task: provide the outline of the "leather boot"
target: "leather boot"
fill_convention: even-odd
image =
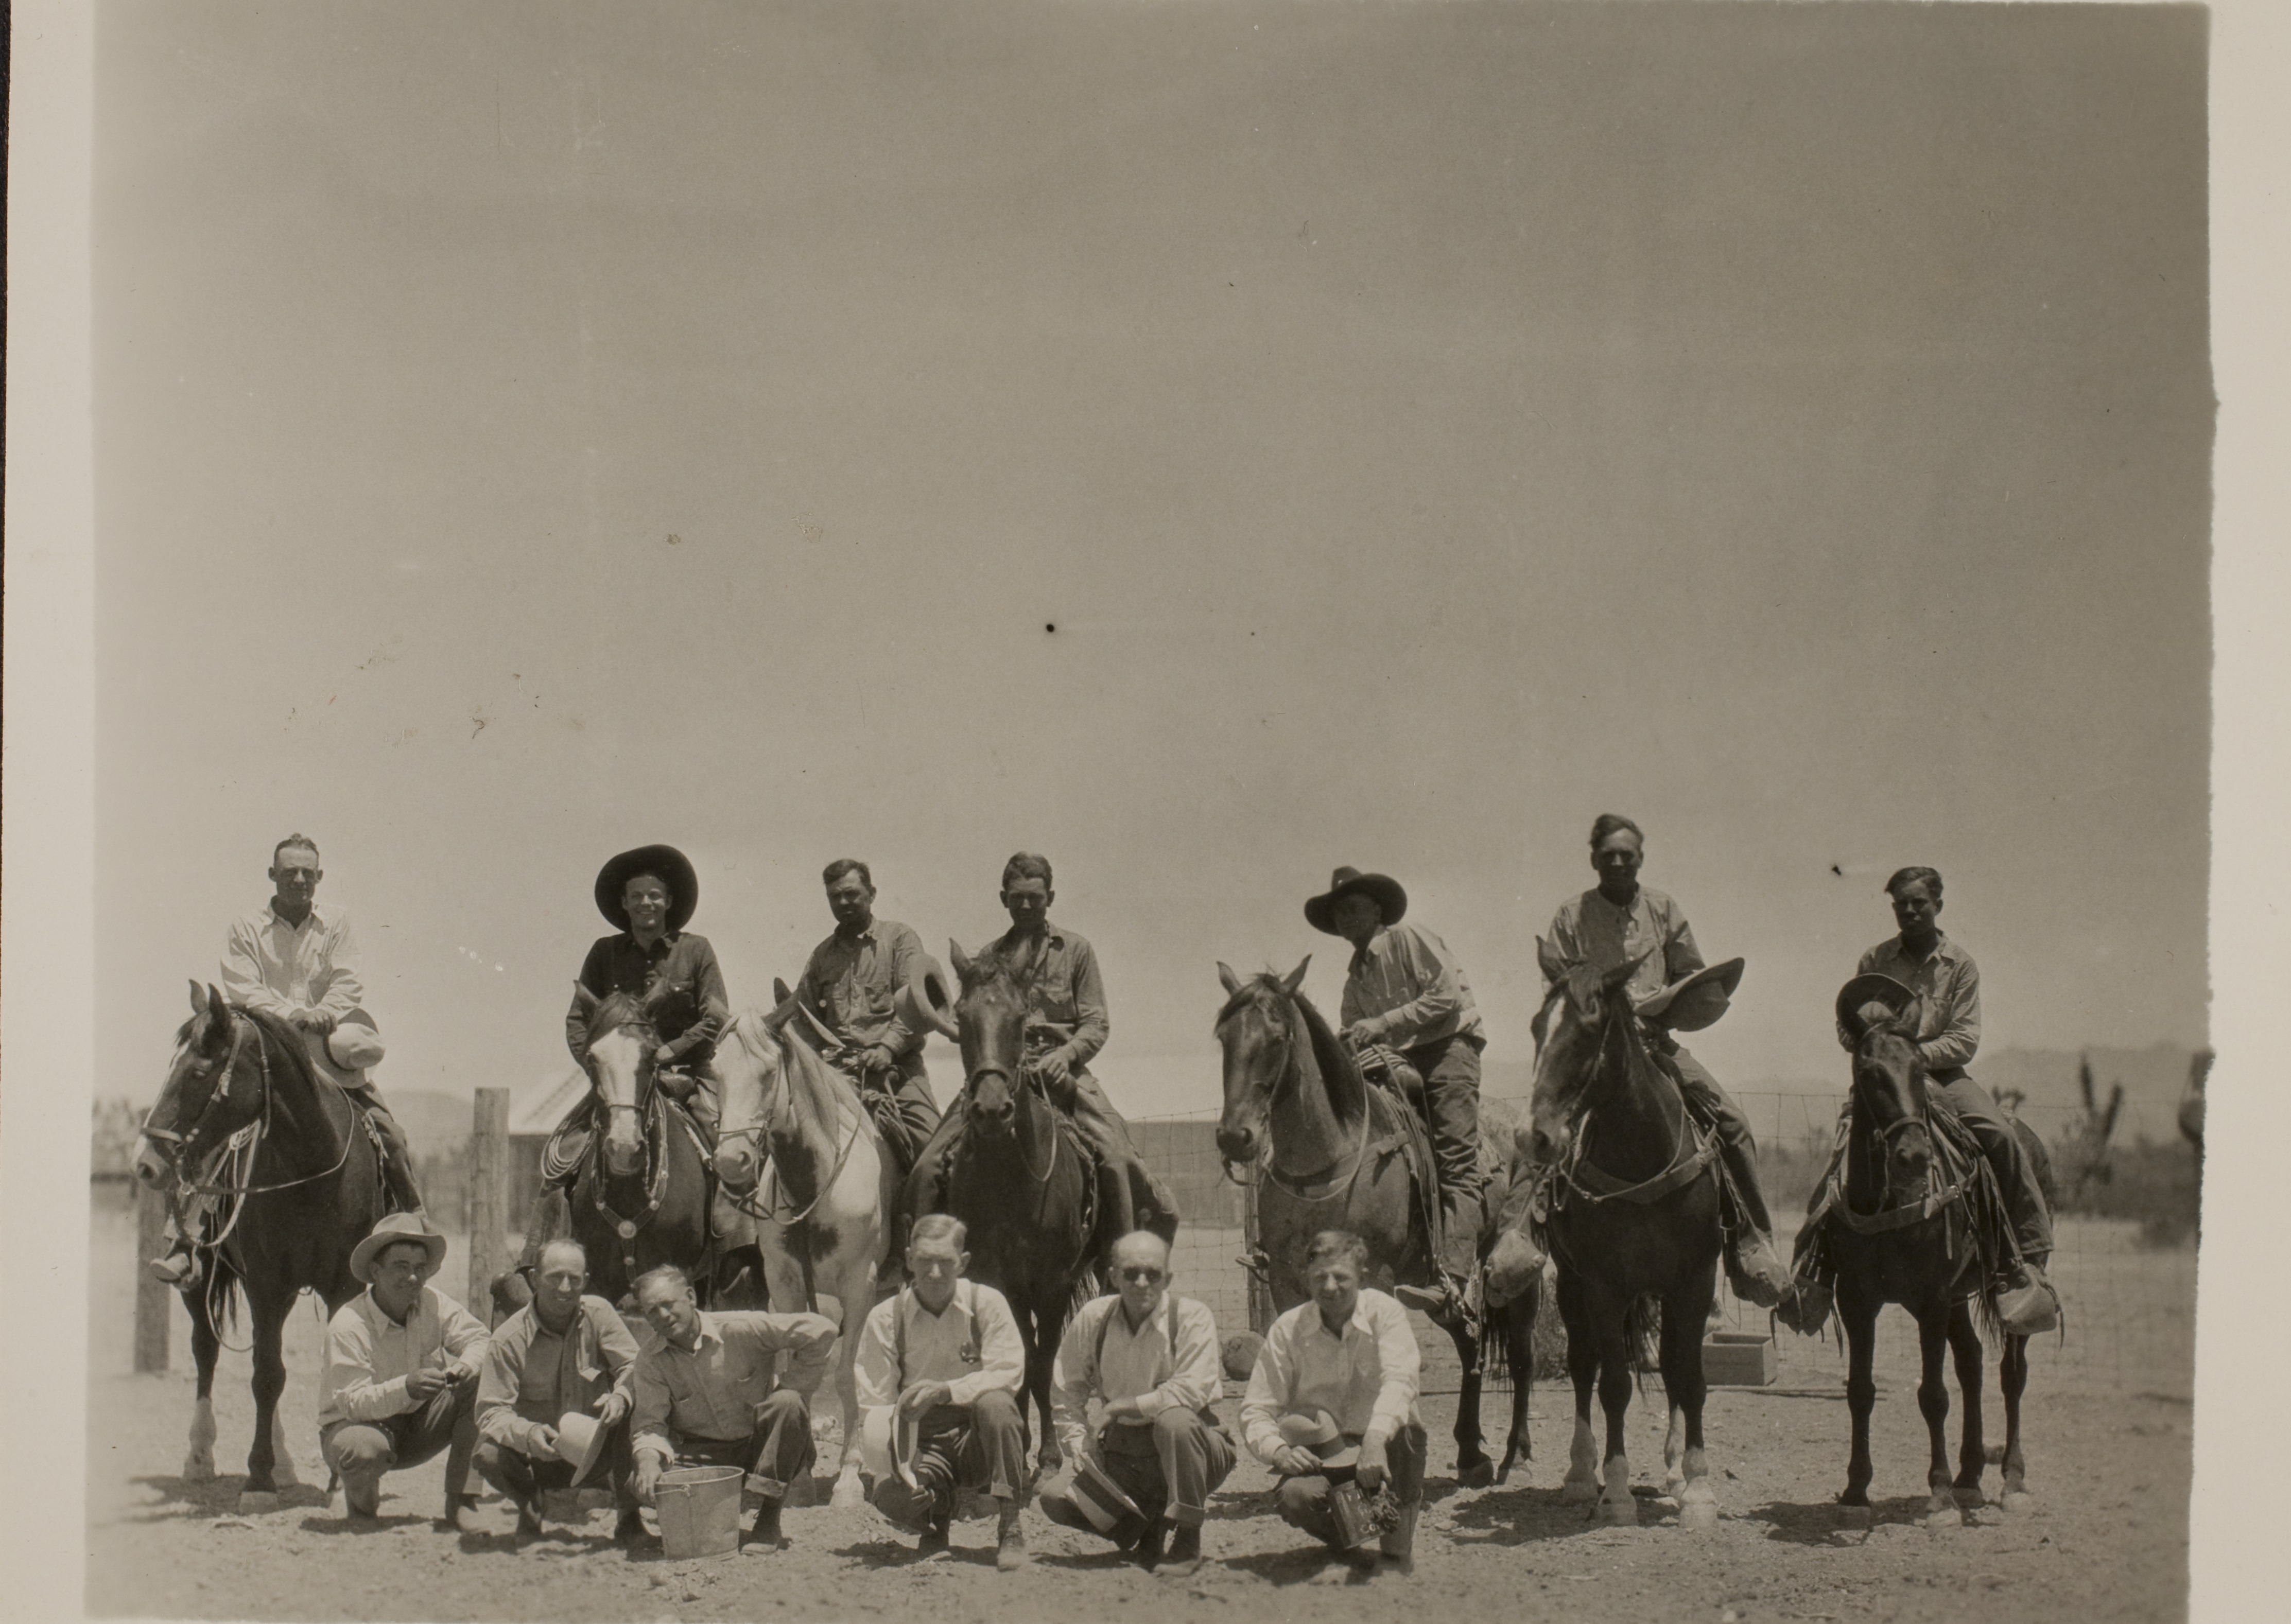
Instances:
[[[1728,1277],[1737,1295],[1755,1306],[1773,1309],[1780,1306],[1791,1290],[1791,1274],[1776,1252],[1769,1237],[1764,1232],[1745,1227],[1738,1233],[1728,1252]]]
[[[1413,1544],[1420,1512],[1420,1502],[1405,1505],[1400,1507],[1395,1524],[1380,1536],[1379,1548],[1382,1569],[1406,1574],[1412,1572]]]
[[[1199,1525],[1176,1526],[1170,1537],[1167,1556],[1161,1564],[1159,1571],[1164,1576],[1175,1579],[1191,1578],[1202,1566],[1202,1530]]]
[[[999,1518],[996,1566],[1000,1572],[1012,1572],[1028,1565],[1032,1559],[1026,1548],[1020,1521],[1022,1501],[1016,1497],[998,1499]]]
[[[2009,1273],[1998,1296],[1998,1320],[2006,1332],[2017,1336],[2033,1336],[2054,1330],[2060,1323],[2057,1294],[2039,1266],[2024,1261]]]

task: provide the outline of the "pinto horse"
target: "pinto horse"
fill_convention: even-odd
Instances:
[[[1230,1174],[1236,1166],[1262,1168],[1255,1197],[1269,1290],[1281,1312],[1306,1300],[1306,1255],[1314,1234],[1335,1227],[1358,1234],[1370,1249],[1366,1282],[1388,1290],[1395,1282],[1425,1284],[1436,1278],[1432,1223],[1438,1199],[1432,1170],[1389,1152],[1411,1137],[1401,1104],[1367,1083],[1323,1018],[1299,991],[1310,957],[1286,977],[1266,972],[1244,981],[1222,962],[1217,967],[1228,996],[1214,1027],[1223,1055],[1224,1108],[1215,1138]],[[1470,1489],[1505,1480],[1517,1459],[1529,1455],[1528,1411],[1532,1376],[1531,1328],[1540,1293],[1538,1287],[1486,1311],[1484,1339],[1462,1324],[1447,1327],[1462,1368],[1455,1429],[1459,1483]],[[1484,1347],[1501,1341],[1512,1382],[1512,1420],[1499,1466],[1484,1452],[1480,1408]],[[1483,1106],[1483,1129],[1496,1161],[1498,1117]]]
[[[2011,1247],[2008,1222],[1990,1188],[1986,1161],[1945,1152],[1928,1111],[1923,1067],[1915,1047],[1917,1009],[1897,1015],[1881,1002],[1838,1013],[1854,1052],[1843,1201],[1831,1206],[1821,1244],[1836,1274],[1837,1310],[1850,1347],[1846,1393],[1852,1419],[1852,1455],[1841,1507],[1866,1517],[1873,1469],[1868,1434],[1877,1390],[1872,1375],[1877,1314],[1887,1302],[1903,1306],[1917,1322],[1923,1367],[1917,1399],[1930,1432],[1927,1516],[1949,1520],[1982,1503],[1982,1345],[1976,1319],[2003,1343],[1999,1380],[2006,1419],[2002,1507],[2016,1510],[2029,1504],[2021,1437],[2021,1401],[2028,1376],[2027,1338],[2002,1331],[1993,1299],[1984,1290]],[[1941,1368],[1944,1345],[1952,1355],[1965,1406],[1958,1472],[1949,1475],[1945,1433],[1949,1402]]]
[[[822,1058],[792,1025],[797,1008],[784,998],[771,1016],[747,1010],[732,1022],[718,1042],[716,1069],[722,1094],[717,1171],[737,1204],[755,1219],[771,1302],[781,1308],[817,1311],[820,1294],[834,1298],[841,1332],[834,1379],[841,1409],[844,1451],[831,1504],[840,1510],[865,1505],[855,1358],[888,1247],[896,1172],[875,1123],[849,1080]]]
[[[1679,1086],[1653,1063],[1625,988],[1639,959],[1603,972],[1565,961],[1539,938],[1539,961],[1549,988],[1532,1025],[1537,1047],[1529,1136],[1531,1158],[1553,1183],[1547,1233],[1557,1267],[1557,1303],[1567,1330],[1576,1416],[1563,1499],[1596,1502],[1600,1522],[1628,1525],[1638,1522],[1624,1438],[1635,1361],[1649,1339],[1648,1317],[1659,1306],[1659,1364],[1669,1405],[1664,1492],[1677,1501],[1681,1529],[1714,1528],[1718,1507],[1708,1480],[1702,1429],[1706,1392],[1700,1339],[1715,1297],[1722,1241],[1721,1193],[1713,1143],[1692,1125]],[[1595,1384],[1608,1424],[1604,1460],[1598,1454],[1589,1415]],[[1566,1153],[1580,1132],[1581,1154],[1571,1166]]]
[[[197,1189],[221,1198],[218,1238],[202,1246],[203,1266],[182,1289],[190,1318],[197,1382],[186,1479],[214,1477],[213,1380],[220,1347],[217,1319],[243,1290],[251,1314],[255,1429],[239,1506],[242,1513],[276,1509],[278,1488],[298,1483],[277,1407],[285,1379],[280,1331],[301,1291],[312,1290],[331,1314],[364,1290],[349,1268],[350,1253],[388,1209],[379,1151],[350,1096],[313,1066],[300,1033],[266,1013],[229,1005],[217,989],[191,983],[192,1017],[182,1026],[161,1094],[142,1125],[135,1176],[146,1187]],[[238,1150],[222,1158],[217,1183],[196,1184],[213,1152],[245,1130]]]
[[[576,995],[589,1023],[585,1064],[603,1122],[594,1133],[567,1194],[570,1232],[588,1255],[592,1291],[625,1306],[639,1274],[665,1262],[683,1268],[703,1298],[712,1298],[714,1274],[710,1216],[715,1185],[708,1154],[689,1118],[655,1087],[655,1057],[661,1041],[650,1007],[618,992],[600,1000],[583,987]]]
[[[962,988],[951,1021],[926,1007],[919,1012],[928,1024],[960,1043],[965,1069],[963,1122],[945,1183],[945,1210],[965,1224],[974,1277],[1003,1293],[1017,1321],[1025,1353],[1025,1395],[1032,1397],[1041,1420],[1040,1469],[1045,1476],[1057,1470],[1063,1459],[1052,1422],[1049,1388],[1052,1366],[1070,1314],[1096,1287],[1091,1250],[1096,1179],[1078,1135],[1023,1070],[1023,1035],[1027,1009],[1026,983],[992,950],[973,958],[951,941],[951,958]]]

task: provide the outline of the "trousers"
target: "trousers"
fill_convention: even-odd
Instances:
[[[1328,1506],[1331,1483],[1352,1479],[1353,1469],[1346,1467],[1330,1473],[1281,1477],[1276,1487],[1276,1505],[1282,1519],[1335,1548],[1343,1549],[1338,1526]],[[1395,1496],[1404,1507],[1421,1503],[1423,1475],[1428,1453],[1428,1437],[1420,1423],[1411,1423],[1393,1436],[1387,1446],[1387,1459]],[[1357,1437],[1348,1436],[1347,1443],[1358,1443]]]
[[[1481,1082],[1480,1041],[1475,1034],[1457,1034],[1403,1051],[1403,1057],[1422,1080],[1426,1111],[1437,1171],[1443,1223],[1440,1247],[1442,1269],[1458,1277],[1468,1277],[1475,1268],[1486,1178],[1482,1166],[1479,1110]]]
[[[807,1407],[801,1396],[788,1387],[776,1388],[758,1407],[757,1429],[744,1439],[718,1439],[671,1434],[677,1452],[672,1465],[679,1467],[736,1466],[747,1474],[746,1489],[771,1501],[784,1499],[791,1483],[809,1473],[816,1455]]]
[[[895,1473],[887,1473],[875,1485],[872,1498],[877,1508],[896,1524],[915,1530],[943,1525],[952,1515],[956,1489],[984,1490],[1001,1500],[1016,1499],[1031,1478],[1017,1395],[997,1391],[982,1394],[971,1406],[939,1405],[927,1413],[920,1423],[912,1466],[917,1485],[912,1489]]]
[[[480,1477],[514,1502],[529,1506],[540,1491],[568,1489],[573,1485],[574,1465],[553,1457],[534,1459],[517,1449],[485,1440],[477,1448],[473,1464]],[[606,1445],[603,1474],[610,1483],[616,1504],[624,1508],[635,1505],[630,1420],[625,1415],[611,1430]]]
[[[932,1096],[921,1053],[918,1050],[901,1057],[893,1070],[871,1073],[859,1080],[859,1091],[892,1157],[896,1176],[904,1180],[941,1125],[941,1114]]]
[[[1747,1119],[1740,1106],[1690,1051],[1672,1041],[1657,1047],[1672,1064],[1689,1107],[1711,1126],[1718,1141],[1719,1152],[1742,1205],[1746,1220],[1762,1235],[1771,1235],[1772,1223],[1757,1178],[1756,1143]]]
[[[385,1473],[423,1464],[443,1451],[447,1452],[445,1482],[446,1505],[450,1511],[464,1491],[478,1441],[474,1410],[479,1379],[474,1373],[447,1383],[418,1409],[376,1421],[337,1420],[321,1430],[322,1456],[343,1483],[347,1505],[354,1512],[371,1516],[378,1506],[381,1481]]]
[[[1117,1423],[1107,1426],[1099,1436],[1098,1455],[1107,1476],[1131,1499],[1149,1522],[1165,1517],[1178,1526],[1200,1527],[1206,1520],[1206,1499],[1229,1476],[1237,1458],[1232,1440],[1221,1427],[1210,1426],[1198,1412],[1171,1407],[1144,1425]]]
[[[1992,1167],[2004,1196],[2020,1250],[2030,1261],[2040,1263],[2049,1257],[2054,1246],[2049,1214],[2040,1188],[2019,1142],[1984,1089],[1962,1072],[1949,1081],[1928,1077],[1928,1096],[1937,1096],[1972,1132]]]

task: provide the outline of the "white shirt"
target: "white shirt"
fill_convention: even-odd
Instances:
[[[1327,1411],[1345,1435],[1383,1443],[1419,1417],[1417,1403],[1422,1357],[1403,1309],[1395,1298],[1372,1288],[1363,1288],[1340,1339],[1325,1328],[1318,1304],[1310,1300],[1281,1314],[1266,1336],[1239,1414],[1244,1440],[1252,1453],[1268,1465],[1285,1445],[1277,1426],[1282,1416]]]
[[[856,1363],[856,1395],[867,1431],[883,1438],[902,1390],[925,1379],[948,1383],[950,1404],[967,1408],[989,1391],[1018,1394],[1024,1383],[1024,1344],[1006,1298],[994,1288],[965,1279],[957,1282],[954,1298],[944,1312],[934,1315],[920,1303],[911,1284],[871,1310],[862,1331]],[[868,1466],[879,1476],[888,1471],[888,1460]]]
[[[288,925],[269,904],[234,921],[229,929],[221,965],[222,988],[229,1001],[285,1019],[304,1009],[318,1009],[339,1021],[360,1008],[364,995],[358,969],[358,951],[346,913],[327,904],[315,904],[300,928]]]
[[[1075,1313],[1062,1339],[1052,1375],[1053,1419],[1067,1457],[1079,1459],[1087,1451],[1089,1400],[1135,1399],[1147,1421],[1172,1407],[1197,1412],[1222,1395],[1222,1374],[1217,1331],[1211,1310],[1201,1303],[1166,1294],[1163,1301],[1134,1332],[1117,1295],[1092,1299]],[[1175,1355],[1172,1358],[1171,1316],[1176,1315]]]
[[[321,1428],[339,1420],[371,1421],[387,1419],[419,1407],[406,1391],[406,1377],[422,1368],[442,1368],[457,1372],[478,1371],[486,1354],[490,1337],[485,1327],[459,1303],[425,1284],[403,1325],[390,1319],[375,1300],[370,1288],[339,1309],[329,1323],[319,1419]]]

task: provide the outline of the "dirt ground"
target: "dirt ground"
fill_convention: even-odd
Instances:
[[[1435,1461],[1414,1577],[1330,1588],[1305,1584],[1324,1562],[1270,1513],[1268,1473],[1245,1459],[1211,1503],[1205,1570],[1190,1581],[1162,1581],[1028,1511],[1032,1569],[1005,1577],[992,1566],[992,1522],[957,1524],[953,1560],[917,1565],[911,1543],[868,1511],[789,1510],[790,1548],[775,1555],[676,1562],[611,1546],[609,1512],[519,1552],[506,1505],[488,1499],[467,1534],[438,1532],[441,1462],[387,1479],[380,1527],[350,1533],[316,1486],[287,1491],[277,1512],[241,1518],[236,1503],[252,1422],[245,1355],[226,1354],[216,1384],[219,1479],[195,1484],[181,1478],[191,1402],[187,1322],[178,1317],[169,1375],[131,1375],[133,1218],[113,1194],[93,1201],[87,1609],[92,1615],[334,1620],[661,1620],[846,1619],[912,1613],[981,1622],[1137,1616],[1232,1619],[1311,1609],[1322,1620],[1387,1620],[1398,1606],[1458,1616],[1562,1612],[1571,1620],[2150,1620],[2185,1616],[2194,1271],[2190,1252],[2139,1252],[2117,1228],[2064,1235],[2055,1271],[2072,1315],[2067,1345],[2036,1349],[2026,1424],[2034,1508],[2009,1516],[1991,1507],[1941,1530],[1922,1525],[1924,1428],[1916,1409],[1913,1342],[1887,1336],[1875,1427],[1875,1527],[1841,1531],[1832,1501],[1843,1484],[1848,1437],[1840,1360],[1821,1344],[1789,1339],[1776,1386],[1715,1391],[1706,1417],[1723,1519],[1713,1532],[1684,1534],[1651,1485],[1660,1478],[1660,1387],[1633,1411],[1630,1443],[1644,1520],[1637,1529],[1603,1529],[1559,1499],[1572,1398],[1547,1383],[1534,1391],[1534,1460],[1502,1488],[1461,1491],[1451,1477],[1453,1399],[1430,1364],[1425,1408]],[[305,1482],[324,1483],[314,1426],[319,1323],[307,1306],[289,1323],[286,1412],[291,1449]],[[2002,1436],[1993,1379],[1987,1391],[1990,1437]],[[450,1290],[463,1258],[458,1245],[441,1282]]]

